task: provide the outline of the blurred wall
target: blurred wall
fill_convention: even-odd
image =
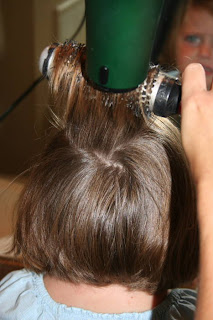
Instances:
[[[41,51],[52,42],[59,41],[61,42],[71,37],[81,21],[84,14],[84,0],[15,0],[0,0],[0,69],[1,73],[0,82],[0,114],[2,114],[29,86],[40,75],[38,69],[38,62]],[[44,143],[44,137],[49,125],[47,119],[47,107],[49,102],[48,95],[47,81],[44,80],[4,121],[0,123],[0,174],[16,174],[21,172],[29,166],[30,160],[33,156],[39,153]],[[75,39],[81,42],[85,42],[85,23],[83,28]]]

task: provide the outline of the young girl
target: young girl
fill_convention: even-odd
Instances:
[[[178,68],[182,74],[186,67],[189,63],[199,63],[203,65],[206,74],[207,86],[210,90],[213,74],[213,0],[186,0],[181,2],[170,30],[163,49],[160,55],[159,62],[168,67],[174,66]]]
[[[45,319],[73,319],[77,320],[108,319],[194,319],[196,291],[175,288],[196,277],[198,269],[198,231],[195,196],[195,190],[178,131],[168,120],[144,114],[143,107],[140,103],[138,91],[122,93],[114,93],[99,91],[87,78],[85,72],[85,47],[71,42],[56,47],[48,70],[48,74],[55,99],[57,131],[49,142],[39,161],[33,167],[26,187],[20,199],[13,248],[17,254],[21,254],[26,269],[9,274],[1,281],[0,298],[0,319]]]

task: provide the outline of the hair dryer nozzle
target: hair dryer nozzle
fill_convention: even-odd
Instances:
[[[118,91],[126,90],[136,88],[146,78],[149,67],[150,57],[155,37],[156,30],[159,20],[164,0],[136,0],[132,1],[128,0],[86,0],[87,48],[87,74],[89,78],[99,86]]]

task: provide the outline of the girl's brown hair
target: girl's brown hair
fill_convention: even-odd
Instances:
[[[153,293],[177,286],[186,281],[192,280],[197,275],[198,259],[198,238],[194,190],[187,162],[183,152],[178,131],[168,120],[155,117],[147,118],[140,109],[137,91],[117,94],[98,90],[84,78],[85,47],[71,42],[55,48],[54,65],[50,82],[55,98],[60,126],[38,162],[33,168],[26,188],[20,200],[14,243],[17,254],[21,252],[25,265],[36,272],[44,272],[74,283],[85,283],[100,286],[111,284],[120,284],[132,289],[138,289]]]

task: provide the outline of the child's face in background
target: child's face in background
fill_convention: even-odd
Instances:
[[[213,15],[206,10],[199,8],[189,8],[185,16],[184,20],[177,38],[176,47],[176,59],[177,65],[182,73],[188,64],[192,62],[201,63],[205,70],[207,78],[207,85],[209,89],[212,83],[213,71]]]

